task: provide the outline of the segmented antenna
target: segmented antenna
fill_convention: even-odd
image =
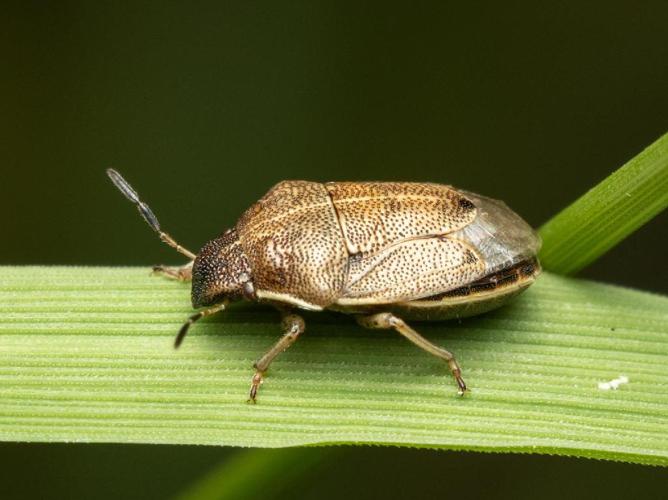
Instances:
[[[118,172],[110,168],[106,170],[107,174],[113,183],[126,198],[137,206],[137,208],[142,217],[148,224],[159,236],[161,240],[176,250],[190,259],[194,260],[196,255],[187,249],[178,244],[170,235],[162,231],[158,219],[147,204],[142,201],[137,193],[132,187]]]

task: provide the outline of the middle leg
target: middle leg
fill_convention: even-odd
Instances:
[[[252,380],[248,402],[256,403],[257,392],[263,381],[263,377],[269,366],[276,356],[283,352],[295,342],[299,336],[305,329],[305,322],[299,315],[291,313],[283,313],[282,327],[284,334],[274,346],[266,353],[253,365],[256,370]]]

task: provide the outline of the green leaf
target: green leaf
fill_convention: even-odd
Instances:
[[[591,263],[668,206],[668,132],[631,160],[541,227],[540,232],[543,239],[543,247],[539,257],[544,269],[566,275],[574,274]]]
[[[415,329],[456,353],[472,392],[461,399],[446,367],[392,332],[364,330],[342,314],[307,314],[307,334],[274,362],[255,406],[245,403],[254,360],[274,343],[280,332],[275,311],[244,303],[196,325],[179,351],[172,349],[173,336],[190,311],[188,285],[152,277],[142,268],[3,267],[0,274],[0,306],[4,320],[0,326],[0,440],[20,441],[183,443],[264,447],[358,443],[494,451],[536,452],[612,459],[668,465],[668,298],[546,273],[537,283],[508,307],[459,323],[418,323]],[[624,375],[630,380],[616,390],[600,390],[597,384]]]

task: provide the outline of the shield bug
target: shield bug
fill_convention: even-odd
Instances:
[[[264,375],[274,358],[289,347],[306,328],[297,310],[332,310],[354,315],[361,325],[368,328],[393,329],[421,348],[447,362],[462,395],[467,390],[454,354],[426,340],[403,320],[441,320],[473,316],[500,306],[532,284],[541,270],[536,256],[541,242],[534,230],[502,202],[444,185],[428,183],[390,182],[334,182],[282,181],[244,212],[235,226],[204,245],[197,256],[180,245],[161,228],[156,216],[118,172],[108,169],[108,175],[119,190],[136,205],[141,215],[165,242],[190,260],[182,267],[155,266],[155,271],[171,278],[192,282],[192,306],[200,311],[189,317],[176,336],[175,347],[180,345],[190,326],[201,318],[224,310],[229,302],[242,299],[272,304],[283,314],[283,337],[255,363],[249,398],[254,403]]]

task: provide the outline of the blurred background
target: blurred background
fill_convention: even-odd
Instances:
[[[570,5],[515,3],[417,2],[393,5],[387,2],[29,2],[3,2],[0,93],[0,232],[0,264],[148,265],[182,262],[178,255],[161,243],[108,181],[103,170],[111,165],[123,173],[155,211],[165,229],[193,251],[234,223],[240,213],[280,179],[337,180],[408,180],[447,183],[504,200],[536,227],[668,130],[668,2],[577,2]],[[406,495],[530,496],[540,484],[556,496],[623,495],[666,491],[667,477],[664,469],[573,459],[350,447],[335,462],[319,467],[288,491],[267,491],[264,498],[360,498],[371,492],[390,498]],[[129,445],[0,444],[0,496],[137,498],[172,495],[238,451],[220,448]],[[583,277],[663,293],[668,292],[665,261],[667,217],[664,213],[582,273]]]

